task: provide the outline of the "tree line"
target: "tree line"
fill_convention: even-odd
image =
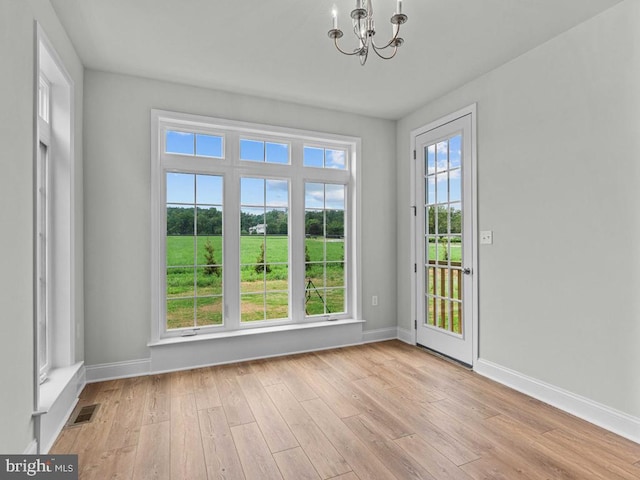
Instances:
[[[445,234],[449,233],[454,234],[460,234],[462,231],[462,211],[460,210],[448,209],[443,206],[433,207],[435,206],[428,206],[428,213],[429,233],[433,234],[434,233]],[[436,215],[437,214],[438,227],[436,231]],[[448,220],[450,223],[449,231],[447,230]]]
[[[190,208],[168,207],[166,215],[167,229],[167,235],[195,235],[194,223],[197,216],[197,235],[222,235],[222,211],[216,208]],[[305,221],[305,233],[311,236],[344,237],[344,210],[323,210],[321,211],[307,211]],[[240,215],[241,234],[250,234],[250,228],[266,223],[266,233],[274,235],[288,235],[288,213],[283,210],[270,210],[262,214],[252,214],[242,211]]]

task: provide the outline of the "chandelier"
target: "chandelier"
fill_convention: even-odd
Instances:
[[[390,21],[392,25],[392,37],[385,45],[377,45],[373,39],[376,33],[373,15],[372,0],[356,0],[356,8],[352,10],[350,15],[352,20],[353,30],[359,45],[351,51],[345,51],[338,45],[338,41],[343,35],[343,31],[338,28],[337,10],[335,6],[332,11],[333,28],[328,33],[329,38],[333,39],[336,49],[346,55],[358,55],[361,66],[366,63],[368,56],[371,51],[375,52],[380,58],[387,60],[393,58],[396,54],[398,49],[404,42],[403,38],[399,37],[400,25],[404,24],[408,19],[407,15],[402,13],[402,0],[397,0],[397,4],[396,13],[391,17]],[[387,52],[387,55],[380,52]]]

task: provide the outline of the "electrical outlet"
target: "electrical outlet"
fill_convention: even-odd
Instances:
[[[480,244],[485,244],[490,245],[494,242],[493,241],[492,231],[481,231],[480,234]]]
[[[373,297],[372,295],[372,306],[378,306],[378,296],[374,295]]]

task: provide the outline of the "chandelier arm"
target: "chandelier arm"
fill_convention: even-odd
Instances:
[[[387,44],[381,47],[376,45],[372,37],[371,43],[375,50],[376,49],[382,50],[387,48],[391,46],[395,42],[398,37],[399,33],[399,29],[398,29],[395,35],[391,38]]]
[[[392,44],[396,38],[397,37],[394,37],[385,45],[381,47],[376,45],[374,40],[372,39],[371,43],[374,49],[379,50],[383,50],[387,48],[392,45]]]
[[[385,60],[388,60],[394,58],[397,52],[398,48],[397,46],[394,46],[393,54],[392,54],[388,57],[385,56],[379,53],[378,49],[374,44],[373,48],[374,52],[381,58]]]
[[[337,39],[338,38],[334,38],[334,44],[337,50],[342,53],[346,55],[354,55],[359,54],[361,50],[360,49],[356,50],[353,52],[348,52],[341,49],[338,44]]]

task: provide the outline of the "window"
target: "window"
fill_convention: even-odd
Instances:
[[[341,169],[343,170],[347,168],[346,161],[346,152],[343,150],[339,150],[319,147],[305,146],[304,151],[304,166],[311,167],[326,168]]]
[[[289,314],[288,304],[289,248],[288,223],[289,195],[288,181],[262,178],[243,177],[240,182],[241,200],[240,220],[241,224],[240,249],[241,305],[241,322],[284,319],[288,318]]]
[[[285,143],[277,143],[246,139],[240,139],[240,160],[284,164],[289,164],[289,145]]]
[[[223,137],[178,131],[167,131],[166,136],[165,151],[169,153],[191,155],[206,157],[223,158]]]
[[[42,72],[39,77],[38,94],[38,114],[39,118],[47,124],[49,124],[50,96],[50,83]]]
[[[36,286],[37,352],[39,377],[41,383],[46,380],[51,363],[51,346],[49,300],[49,288],[50,280],[49,276],[51,255],[49,249],[50,225],[50,205],[49,194],[50,174],[48,166],[49,160],[49,149],[51,134],[49,110],[50,110],[50,83],[41,71],[39,78],[37,101],[38,123],[38,143],[36,163]]]
[[[345,185],[314,183],[305,183],[305,231],[306,311],[308,315],[327,314],[344,311],[345,305],[345,271],[344,266],[345,214]]]
[[[154,152],[152,158],[152,193],[154,200],[152,223],[153,339],[260,327],[355,317],[355,190],[354,164],[358,140],[352,138],[227,121],[167,112],[153,111]]]
[[[222,238],[222,176],[175,173],[166,173],[167,204],[166,213],[166,253],[167,309],[166,313],[167,329],[207,326],[222,324]]]
[[[73,241],[75,234],[74,211],[75,186],[74,181],[73,116],[73,83],[56,53],[38,25],[38,65],[34,96],[37,131],[35,141],[34,207],[35,281],[35,302],[34,339],[38,368],[38,381],[42,383],[53,376],[51,371],[75,364],[74,340],[76,336],[75,327],[74,300],[75,282]]]
[[[48,306],[49,264],[50,255],[48,246],[49,236],[49,223],[50,219],[48,195],[49,176],[47,167],[48,161],[48,144],[43,140],[49,137],[43,133],[39,142],[39,147],[37,155],[36,206],[36,275],[37,279],[36,298],[37,337],[38,351],[38,362],[40,381],[46,380],[51,361],[50,357],[49,310]]]

